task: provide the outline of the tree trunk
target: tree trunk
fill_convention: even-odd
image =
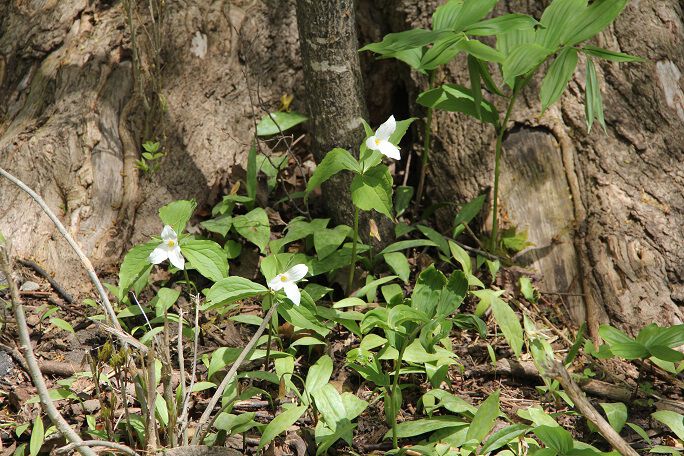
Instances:
[[[584,66],[582,62],[559,104],[539,118],[540,103],[536,95],[540,82],[539,76],[517,104],[504,147],[500,205],[501,219],[526,230],[535,246],[518,258],[540,277],[542,290],[563,293],[562,299],[578,322],[590,311],[602,322],[609,321],[632,332],[653,321],[663,326],[684,321],[684,178],[681,163],[684,158],[684,97],[679,71],[684,65],[682,4],[674,0],[644,0],[629,4],[614,25],[599,35],[598,46],[645,57],[648,61],[638,64],[599,63],[608,132],[596,127],[587,134],[584,118]],[[463,115],[436,111],[433,123],[436,129],[428,194],[434,199],[460,204],[490,189],[493,174],[494,130]],[[438,2],[423,1],[419,8],[410,0],[385,5],[394,32],[417,26],[426,27]],[[465,60],[458,60],[438,75],[438,82],[469,83]],[[526,12],[538,18],[544,6],[533,2],[504,2],[498,12]],[[410,103],[424,86],[423,78],[403,71]],[[449,227],[453,211],[441,213],[441,224]]]

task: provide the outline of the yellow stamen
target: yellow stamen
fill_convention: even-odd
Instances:
[[[167,244],[170,247],[174,247],[175,245],[175,241],[173,240],[169,240],[168,239]]]
[[[376,145],[379,145],[381,141],[378,139],[376,139],[375,142]]]
[[[286,276],[285,275],[281,275],[280,279],[282,282],[286,282],[288,280]]]

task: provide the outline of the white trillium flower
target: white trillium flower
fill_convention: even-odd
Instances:
[[[268,287],[274,291],[284,290],[287,297],[296,305],[300,305],[301,293],[296,283],[298,281],[302,279],[308,272],[308,267],[302,263],[294,266],[284,273],[279,274],[268,282]]]
[[[161,235],[162,243],[151,252],[148,258],[148,261],[153,264],[159,264],[168,259],[172,265],[179,269],[184,270],[185,261],[178,243],[178,238],[176,233],[171,226],[167,225],[163,229]]]
[[[397,160],[401,159],[399,148],[391,143],[389,139],[396,129],[396,122],[394,117],[392,114],[386,122],[379,126],[374,135],[369,137],[366,141],[366,146],[370,149],[379,151],[384,155],[390,158]]]

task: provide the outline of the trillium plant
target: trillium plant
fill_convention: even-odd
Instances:
[[[381,162],[384,156],[395,160],[401,160],[400,151],[398,145],[415,118],[411,118],[397,122],[392,115],[374,132],[366,122],[362,120],[367,138],[361,143],[358,160],[348,151],[341,148],[336,148],[327,153],[309,180],[306,190],[307,195],[316,188],[336,174],[343,171],[349,171],[353,173],[354,177],[351,184],[351,197],[355,207],[353,231],[353,240],[347,290],[351,292],[353,284],[357,252],[360,210],[369,211],[374,210],[393,220],[393,180],[389,168]]]
[[[162,242],[149,254],[148,261],[152,264],[159,264],[168,259],[172,265],[180,270],[184,270],[185,264],[185,260],[181,252],[180,246],[178,242],[178,236],[171,226],[165,225],[162,231],[161,236]]]
[[[297,282],[304,278],[308,272],[308,267],[302,263],[294,266],[285,272],[277,275],[268,282],[268,287],[275,292],[283,290],[288,298],[296,305],[299,305],[301,300],[301,293],[297,285]]]
[[[596,47],[586,43],[612,23],[630,0],[553,0],[538,20],[528,15],[515,13],[486,18],[497,4],[497,0],[448,0],[436,9],[432,17],[432,29],[414,29],[386,35],[382,41],[366,45],[360,50],[375,52],[381,59],[394,58],[408,64],[413,70],[426,76],[428,81],[427,90],[418,96],[417,103],[426,108],[422,171],[417,198],[419,202],[428,164],[433,110],[459,112],[492,125],[496,133],[493,182],[491,250],[498,248],[498,194],[502,143],[516,100],[539,70],[544,72],[539,94],[542,114],[560,98],[576,71],[580,55],[584,55],[585,71],[578,73],[584,75],[585,101],[586,122],[589,132],[595,120],[606,130],[601,93],[594,60],[600,59],[616,62],[639,62],[641,58],[615,51]],[[471,87],[448,83],[435,85],[438,70],[461,54],[466,54]],[[489,70],[498,67],[503,85],[499,85]],[[497,106],[506,106],[500,114]],[[486,44],[481,37],[489,37]]]

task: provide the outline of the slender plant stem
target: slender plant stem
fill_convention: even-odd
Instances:
[[[426,177],[429,165],[429,157],[431,149],[431,140],[433,108],[428,108],[426,118],[424,136],[424,143],[423,152],[421,156],[422,163],[421,164],[421,171],[416,198],[416,203],[420,204],[423,195]],[[434,85],[436,71],[430,71],[429,80],[429,85],[428,90],[432,89]]]
[[[352,252],[349,274],[348,280],[347,293],[350,294],[352,290],[354,280],[355,268],[357,252],[358,234],[359,226],[359,208],[355,206],[354,215],[353,239]]]
[[[503,137],[506,131],[506,127],[511,115],[517,96],[528,80],[527,78],[524,82],[516,84],[511,95],[503,121],[498,127],[495,151],[495,160],[493,192],[493,201],[492,228],[490,244],[490,251],[494,252],[498,244],[498,198],[499,188],[500,166],[502,151],[502,147]]]
[[[391,389],[391,400],[394,401],[394,395],[398,387],[401,366],[403,359],[404,353],[409,344],[413,341],[415,337],[422,328],[423,325],[418,325],[407,338],[400,351],[395,366],[395,371]],[[395,409],[392,424],[392,430],[393,448],[398,449],[398,435],[397,414],[399,410]],[[393,410],[395,404],[392,402]]]

